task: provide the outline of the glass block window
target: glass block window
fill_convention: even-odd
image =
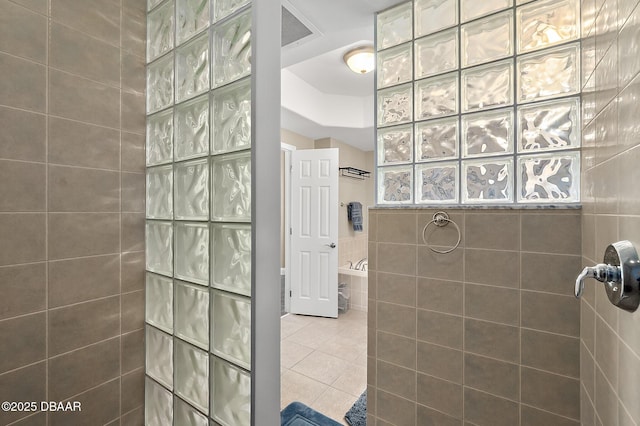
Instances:
[[[145,345],[146,349],[145,424],[167,426],[250,425],[251,401],[251,317],[252,295],[251,269],[252,99],[251,53],[252,16],[250,0],[147,0],[147,42],[146,247]],[[411,82],[413,74],[405,75],[405,83]],[[412,54],[412,45],[408,43],[407,51]]]
[[[376,95],[376,196],[378,205],[553,205],[579,203],[580,139],[580,0],[412,0],[378,13],[376,19],[376,52],[377,58]]]

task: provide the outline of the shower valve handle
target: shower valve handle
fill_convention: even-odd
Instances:
[[[604,264],[598,264],[593,267],[585,267],[581,273],[578,276],[575,283],[575,295],[578,299],[582,296],[584,288],[584,280],[587,278],[592,278],[609,285],[619,285],[621,278],[620,267]]]
[[[630,241],[624,240],[609,245],[605,251],[603,262],[592,267],[586,267],[578,276],[575,283],[575,295],[578,299],[582,296],[584,288],[584,280],[590,277],[604,283],[604,288],[611,303],[619,308],[632,312],[636,310],[640,304],[640,260],[634,245]]]

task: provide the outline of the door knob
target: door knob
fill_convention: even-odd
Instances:
[[[612,304],[622,309],[633,312],[637,309],[640,302],[640,261],[634,245],[630,242],[625,240],[609,245],[605,251],[603,263],[592,267],[586,267],[578,276],[575,283],[575,297],[580,298],[583,293],[585,278],[593,278],[603,283],[608,297]]]
[[[335,248],[336,246],[336,244],[332,242],[333,243],[327,244],[324,245],[331,248]]]

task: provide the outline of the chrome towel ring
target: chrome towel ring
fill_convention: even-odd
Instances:
[[[460,244],[461,240],[461,231],[458,225],[454,221],[450,219],[448,214],[443,211],[439,211],[434,214],[432,220],[427,223],[423,229],[422,234],[422,238],[425,244],[432,251],[436,253],[442,254],[446,254],[451,252],[458,248]],[[439,250],[432,247],[426,240],[426,236],[425,234],[430,225],[433,224],[438,227],[445,227],[450,223],[454,225],[458,233],[458,237],[457,241],[454,246],[448,249],[444,250]]]

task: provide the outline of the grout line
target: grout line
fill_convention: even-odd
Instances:
[[[49,103],[50,83],[50,72],[49,68],[51,36],[51,0],[47,0],[47,11],[48,11],[46,35],[46,58],[45,81],[45,161],[46,165],[45,182],[45,210],[46,214],[45,219],[45,257],[47,264],[45,271],[45,308],[47,312],[45,319],[45,355],[46,359],[45,368],[45,398],[49,400],[50,391],[49,388],[50,363],[49,330],[49,283],[49,262],[50,258],[49,247],[49,193],[50,189],[49,174],[49,139],[50,107]],[[49,425],[51,415],[48,411],[45,415],[46,424]]]

